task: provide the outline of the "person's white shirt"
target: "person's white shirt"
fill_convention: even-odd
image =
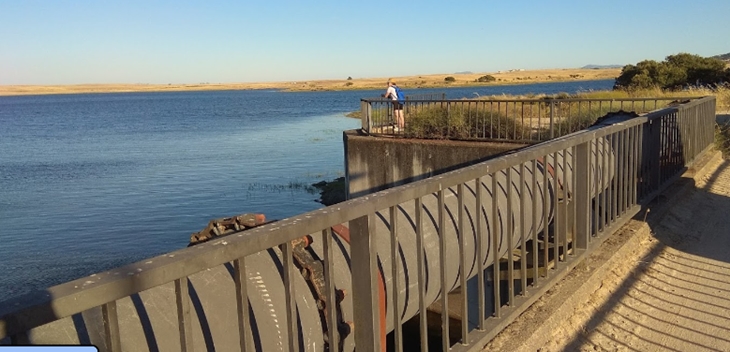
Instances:
[[[392,100],[397,100],[397,94],[395,89],[393,86],[389,86],[386,91],[385,96],[386,98],[390,98]]]

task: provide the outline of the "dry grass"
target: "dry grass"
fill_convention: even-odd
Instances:
[[[385,83],[388,78],[360,78],[336,80],[324,80],[248,83],[214,84],[92,84],[70,85],[0,85],[0,95],[66,94],[81,93],[125,92],[196,91],[219,90],[274,89],[280,89],[288,91],[325,91],[346,90],[385,89]],[[511,72],[490,72],[466,74],[439,74],[397,77],[393,77],[402,88],[429,88],[467,86],[487,86],[544,82],[554,82],[603,79],[612,79],[620,75],[620,69],[548,69],[544,70],[515,71]],[[498,81],[487,83],[477,83],[475,79],[488,74],[494,76]],[[455,81],[447,84],[444,79],[449,76],[454,77]]]

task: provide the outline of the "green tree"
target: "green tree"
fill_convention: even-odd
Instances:
[[[703,85],[720,83],[726,81],[730,78],[730,70],[726,69],[723,61],[713,58],[704,58],[694,54],[681,53],[666,57],[665,61],[659,62],[652,60],[645,60],[633,65],[624,66],[621,73],[615,80],[614,89],[625,89],[632,90],[658,87],[664,89],[675,89],[690,84],[696,84]]]
[[[490,75],[487,75],[480,77],[475,81],[480,82],[491,82],[496,80],[496,78]]]

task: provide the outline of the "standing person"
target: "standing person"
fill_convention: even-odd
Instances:
[[[394,80],[389,79],[387,83],[388,87],[385,94],[383,96],[392,100],[393,102],[393,107],[397,125],[395,131],[403,130],[405,126],[404,127],[403,105],[398,95],[399,88]]]

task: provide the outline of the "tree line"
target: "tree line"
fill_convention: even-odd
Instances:
[[[620,75],[615,79],[614,90],[636,90],[658,88],[669,90],[681,89],[690,86],[713,86],[730,82],[730,69],[725,61],[715,57],[705,58],[698,55],[683,53],[667,56],[664,61],[646,60],[640,62],[635,65],[628,64],[623,67]]]

